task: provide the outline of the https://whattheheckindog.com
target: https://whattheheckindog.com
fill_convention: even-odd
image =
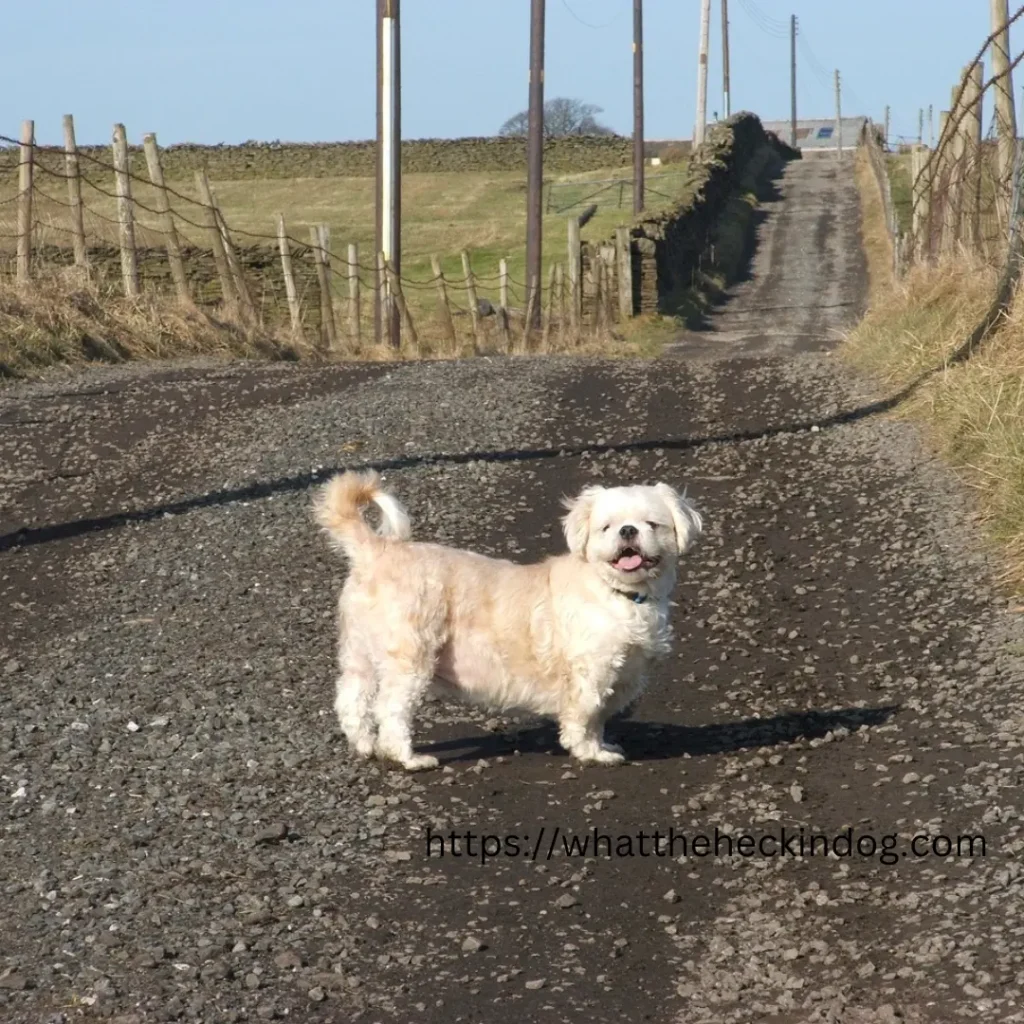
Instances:
[[[818,832],[799,827],[784,827],[760,833],[730,833],[716,828],[710,832],[692,832],[673,828],[612,832],[595,827],[582,831],[567,830],[558,825],[540,825],[535,832],[498,834],[466,830],[440,831],[428,827],[422,836],[427,859],[450,857],[482,862],[502,858],[550,861],[560,857],[592,859],[664,858],[682,861],[740,857],[745,859],[820,858],[875,860],[884,865],[894,865],[906,860],[953,857],[967,859],[988,856],[986,837],[979,834],[925,834],[875,833],[848,828],[831,833]]]

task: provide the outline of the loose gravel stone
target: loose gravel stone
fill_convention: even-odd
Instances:
[[[765,206],[755,267],[704,331],[679,339],[678,356],[657,361],[546,357],[367,366],[129,366],[62,372],[0,391],[0,666],[0,792],[7,796],[0,836],[6,921],[0,1019],[21,1023],[76,1016],[148,1021],[468,1022],[678,1020],[693,1024],[1022,1022],[1022,825],[1019,796],[1024,718],[1024,618],[993,582],[998,566],[979,541],[970,497],[929,455],[909,425],[872,412],[877,389],[848,375],[828,348],[862,301],[856,196],[846,171],[808,159],[790,167]],[[685,487],[707,518],[705,539],[680,565],[673,654],[653,671],[648,694],[608,731],[631,759],[619,769],[571,764],[548,722],[429,700],[417,724],[417,744],[441,757],[445,770],[415,776],[349,757],[333,717],[334,603],[345,569],[311,524],[309,495],[334,466],[376,464],[409,508],[417,537],[526,560],[562,550],[559,500],[588,483],[667,480]],[[783,836],[850,838],[831,854],[744,851],[737,837]],[[428,836],[470,831],[479,841],[438,850]],[[498,836],[503,852],[482,857],[479,836]],[[939,847],[912,854],[915,835]]]

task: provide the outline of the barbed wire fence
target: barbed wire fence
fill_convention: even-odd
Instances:
[[[579,242],[580,215],[567,218],[566,261],[550,264],[546,282],[537,282],[542,314],[540,330],[528,331],[532,310],[524,308],[528,285],[509,274],[509,259],[501,259],[497,275],[475,273],[471,251],[458,253],[463,275],[445,274],[439,256],[432,256],[429,278],[397,274],[380,253],[368,260],[357,244],[333,245],[328,224],[312,224],[305,239],[290,232],[283,214],[277,214],[273,233],[230,227],[205,170],[195,171],[195,196],[166,183],[155,134],[143,138],[148,178],[132,171],[124,126],[115,124],[110,161],[75,145],[73,118],[66,116],[64,147],[36,144],[34,121],[24,121],[19,140],[0,134],[0,143],[17,153],[17,183],[6,195],[0,178],[0,277],[25,290],[57,277],[86,284],[105,295],[137,300],[145,295],[171,299],[242,327],[286,332],[294,343],[327,355],[358,355],[372,340],[372,307],[376,291],[385,307],[394,302],[401,321],[401,349],[405,354],[538,351],[576,347],[632,314],[632,275],[620,252]],[[480,291],[497,293],[497,302],[480,295]]]
[[[605,205],[620,209],[633,207],[633,191],[635,183],[633,177],[616,177],[611,178],[545,183],[545,213],[565,214],[574,209],[582,208],[599,199]],[[645,194],[658,197],[669,202],[674,200],[680,184],[688,179],[688,171],[678,171],[646,175],[644,185]]]
[[[898,147],[899,155],[886,153],[878,126],[869,122],[865,130],[866,150],[880,190],[893,252],[895,277],[902,277],[913,265],[933,263],[965,251],[1001,270],[1003,302],[1008,302],[1021,271],[1021,241],[1024,236],[1024,191],[1021,187],[1022,145],[1002,98],[1012,98],[1012,73],[1024,58],[1024,51],[1011,59],[1007,53],[1004,67],[985,77],[984,57],[1024,14],[1023,5],[1010,16],[1006,26],[990,33],[951,90],[950,110],[940,112],[938,137],[933,148],[916,139]],[[893,179],[905,176],[910,193],[899,202],[894,196]],[[983,118],[985,97],[995,97],[995,111],[985,132]]]

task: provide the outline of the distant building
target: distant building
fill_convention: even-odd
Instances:
[[[836,151],[835,131],[836,127],[834,118],[798,120],[796,146],[802,151]],[[852,150],[856,148],[868,119],[863,116],[842,117],[842,150]],[[658,139],[646,138],[645,143],[645,156],[660,156],[666,150],[676,147],[689,151],[691,144],[690,139]],[[790,142],[790,120],[762,121],[765,129],[773,132],[785,142]]]
[[[836,123],[834,118],[797,120],[796,145],[802,151],[828,150],[834,152],[836,148]],[[863,116],[843,117],[840,125],[841,135],[841,149],[846,150],[856,149],[868,119]],[[763,121],[764,128],[775,133],[787,144],[790,140],[791,121]]]

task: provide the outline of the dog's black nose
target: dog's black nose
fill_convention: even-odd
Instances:
[[[622,538],[626,540],[630,540],[638,535],[638,529],[632,525],[628,524],[621,527],[619,533]]]

